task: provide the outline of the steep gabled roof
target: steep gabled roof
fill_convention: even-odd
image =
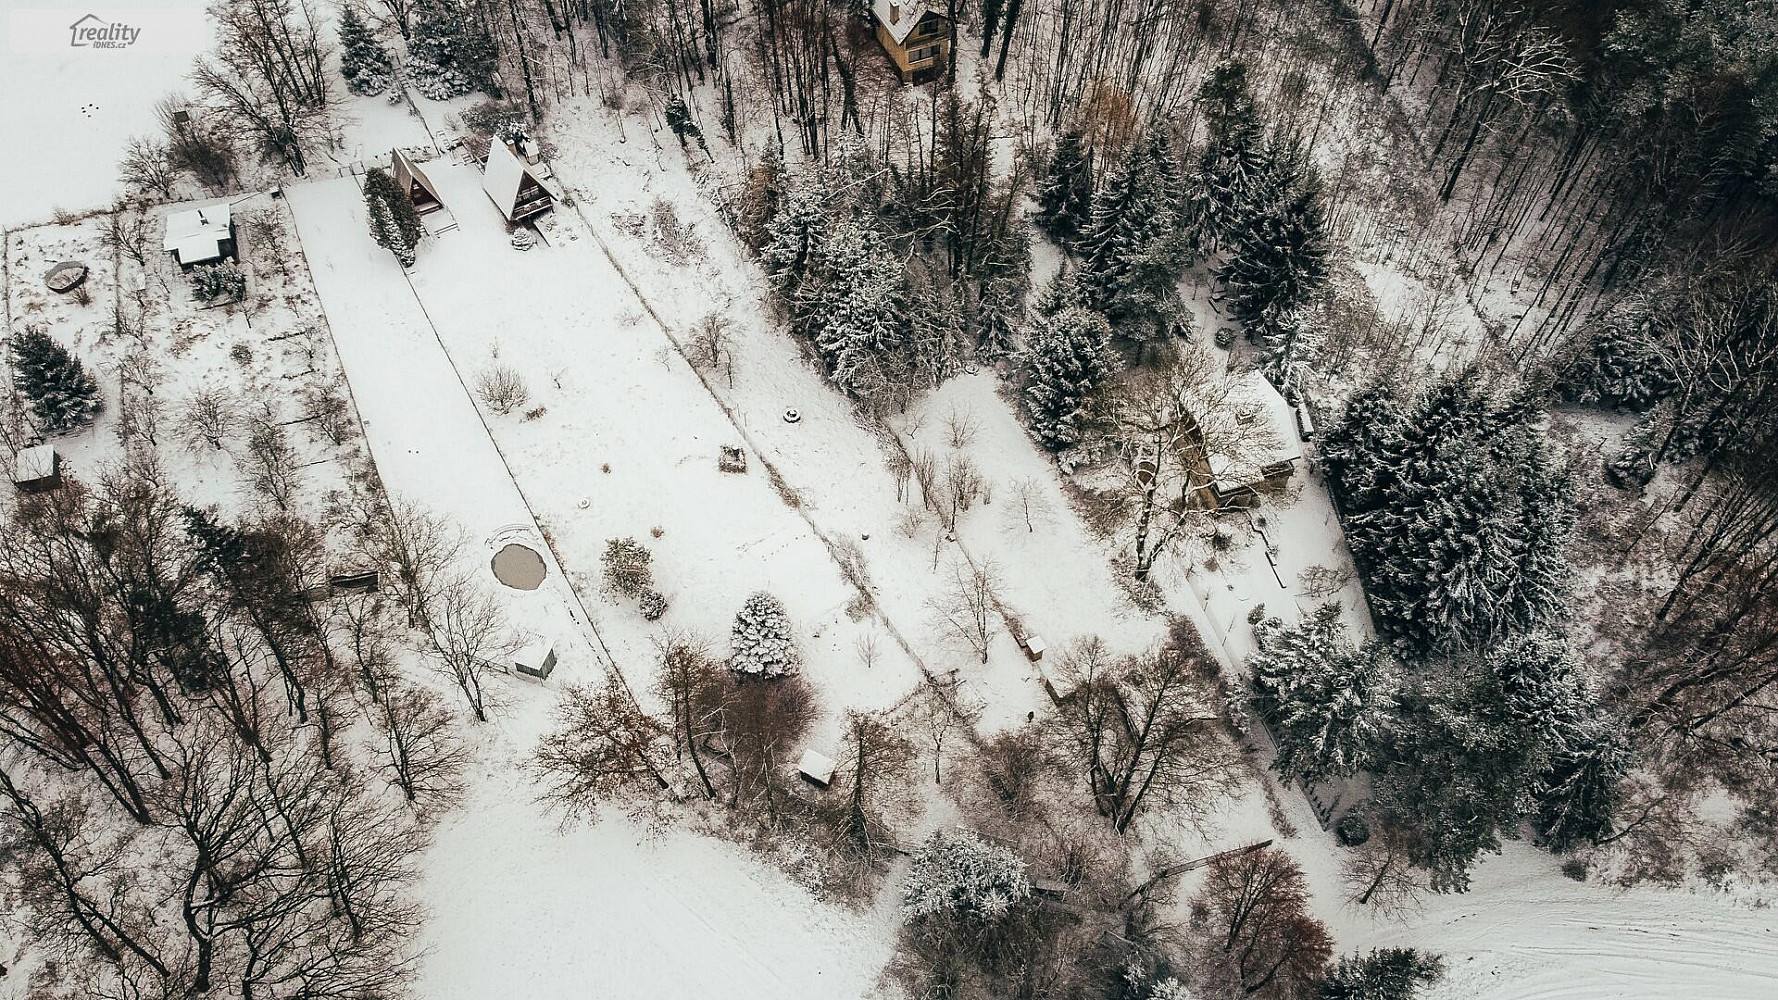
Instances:
[[[891,0],[872,0],[873,16],[888,32],[898,45],[904,43],[917,24],[929,13],[942,18],[943,14],[932,10],[927,0],[903,0],[899,4],[899,14],[892,19]]]

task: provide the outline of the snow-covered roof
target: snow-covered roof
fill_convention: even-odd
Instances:
[[[1210,471],[1218,480],[1218,487],[1227,490],[1257,483],[1262,477],[1262,470],[1280,463],[1295,462],[1303,457],[1302,447],[1295,429],[1293,409],[1280,391],[1257,369],[1230,376],[1227,400],[1246,419],[1250,419],[1259,428],[1268,429],[1271,433],[1257,433],[1253,436],[1264,444],[1238,464],[1220,453],[1209,456]]]
[[[547,665],[554,652],[552,645],[543,639],[534,639],[523,646],[515,653],[513,659],[517,665],[535,670],[541,670]]]
[[[176,253],[181,263],[188,264],[221,257],[221,243],[231,237],[231,209],[227,200],[168,214],[166,221],[166,232],[162,250]]]
[[[929,11],[929,5],[923,0],[873,0],[872,5],[873,14],[878,22],[883,25],[897,44],[902,44],[915,27]]]
[[[528,176],[546,191],[554,192],[544,185],[537,170],[529,166],[503,142],[496,140],[490,144],[489,154],[484,171],[483,187],[509,221],[514,221],[518,197]]]
[[[17,453],[15,483],[30,483],[49,478],[55,475],[57,458],[54,447],[48,443],[22,449]]]
[[[813,749],[806,749],[803,754],[799,763],[799,771],[810,779],[822,785],[830,784],[836,765],[833,760]]]

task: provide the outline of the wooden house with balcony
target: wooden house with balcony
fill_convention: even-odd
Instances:
[[[944,69],[950,54],[952,24],[944,14],[930,8],[924,0],[872,0],[872,13],[877,39],[891,59],[904,82],[919,84],[932,80]]]

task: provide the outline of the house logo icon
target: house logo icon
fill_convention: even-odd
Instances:
[[[122,22],[109,22],[89,13],[69,26],[71,47],[83,47],[99,49],[124,49],[135,43],[140,36],[142,29]]]

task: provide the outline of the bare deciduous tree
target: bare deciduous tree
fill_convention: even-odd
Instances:
[[[1114,659],[1096,637],[1073,643],[1061,664],[1061,674],[1071,686],[1056,722],[1061,752],[1086,780],[1097,808],[1122,834],[1145,809],[1157,803],[1188,819],[1207,810],[1215,798],[1234,788],[1239,755],[1219,731],[1219,715],[1201,698],[1195,660],[1208,655],[1199,642],[1186,649],[1177,636],[1160,649],[1138,657]]]
[[[482,370],[477,377],[476,392],[483,402],[497,413],[505,415],[524,405],[530,398],[529,390],[521,374],[512,366],[496,362]]]
[[[440,668],[462,692],[477,722],[487,722],[490,710],[498,708],[498,699],[486,684],[492,675],[504,672],[523,640],[512,631],[499,603],[477,575],[461,572],[446,577],[428,604],[427,633]]]
[[[245,463],[248,486],[254,495],[273,504],[280,510],[288,511],[300,483],[299,460],[282,425],[263,419],[255,421],[249,433],[247,457]]]
[[[1042,484],[1034,479],[1026,477],[1011,481],[1008,491],[1008,501],[1002,507],[1005,524],[1008,529],[1015,531],[1021,528],[1028,533],[1033,533],[1037,525],[1050,523],[1054,518],[1054,511],[1048,500]]]
[[[847,715],[845,752],[841,763],[848,776],[848,794],[842,825],[843,834],[868,850],[881,838],[880,801],[895,785],[904,780],[916,760],[914,745],[898,732],[891,722],[875,714],[851,711]]]
[[[170,144],[150,136],[137,136],[130,139],[120,166],[120,178],[127,187],[138,192],[159,194],[162,198],[171,198],[178,175],[178,167]],[[141,264],[145,262],[138,258],[136,263]]]
[[[593,816],[601,805],[625,794],[642,791],[667,792],[675,786],[677,776],[671,727],[640,708],[620,676],[610,671],[597,686],[571,686],[557,707],[553,729],[538,745],[534,766],[545,783],[548,798],[571,813]]]
[[[206,446],[213,449],[222,449],[226,438],[232,434],[240,416],[236,399],[228,389],[216,384],[207,384],[194,391],[180,407],[177,419],[190,447],[197,451]]]
[[[943,634],[968,646],[978,655],[982,663],[988,662],[992,638],[998,633],[1000,580],[997,568],[991,561],[974,564],[960,558],[952,567],[952,578],[945,591],[927,602],[935,627]]]
[[[733,386],[734,356],[730,321],[719,312],[711,312],[702,317],[692,328],[687,350],[692,365],[701,370],[723,373],[729,385]]]
[[[1262,848],[1212,862],[1197,900],[1211,911],[1216,922],[1208,946],[1219,952],[1231,977],[1241,994],[1275,997],[1285,1000],[1308,995],[1331,955],[1331,939],[1324,926],[1309,913],[1309,886],[1300,868],[1288,854],[1275,848]]]
[[[383,739],[380,749],[381,765],[409,804],[420,809],[450,804],[461,791],[460,775],[467,762],[467,753],[457,735],[451,713],[427,690],[389,680],[381,685],[371,719]]]

